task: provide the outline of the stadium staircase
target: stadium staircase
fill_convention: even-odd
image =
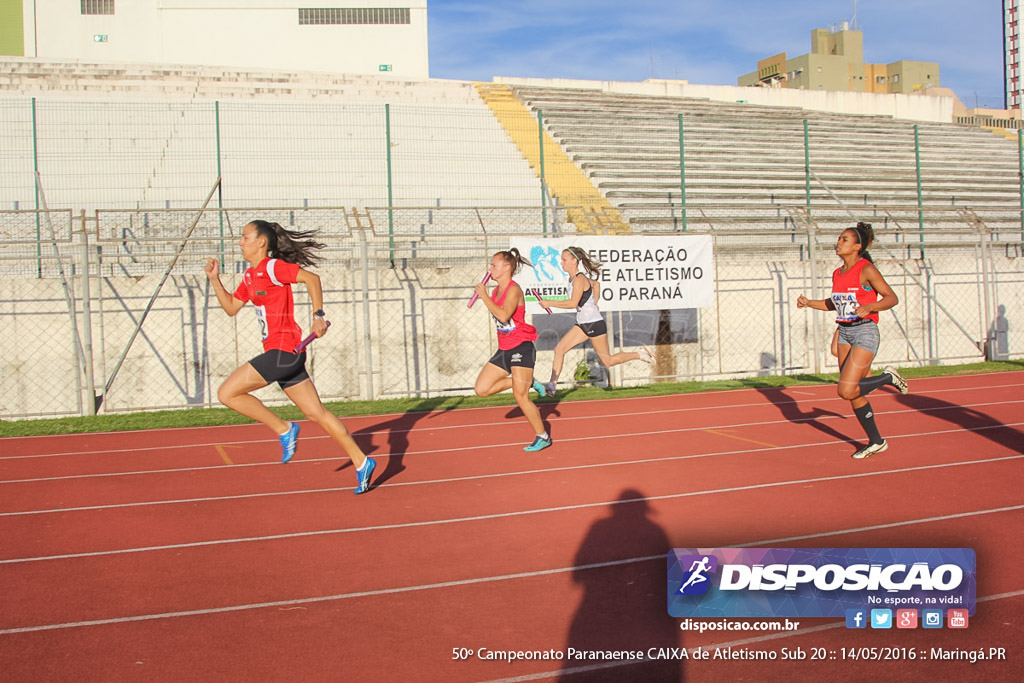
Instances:
[[[502,84],[475,83],[477,91],[538,176],[543,165],[544,179],[552,196],[557,197],[561,205],[568,207],[567,218],[575,224],[577,233],[609,232],[618,234],[631,232],[631,228],[623,219],[619,211],[613,208],[608,201],[545,130],[542,136],[537,133],[537,118],[516,97],[511,88]]]

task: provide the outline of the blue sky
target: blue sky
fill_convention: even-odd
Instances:
[[[512,76],[637,81],[649,78],[680,78],[694,83],[735,85],[737,76],[754,71],[758,60],[783,51],[793,57],[809,53],[811,29],[825,28],[853,17],[853,0],[659,0],[514,0],[427,0],[431,77],[489,81],[494,76]],[[952,88],[967,106],[1003,106],[1001,0],[984,0],[976,5],[968,0],[861,0],[857,7],[857,21],[864,34],[864,61],[885,64],[902,59],[939,62],[942,85]]]

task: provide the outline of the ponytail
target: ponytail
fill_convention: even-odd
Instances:
[[[514,247],[506,251],[501,251],[496,253],[495,256],[500,256],[512,267],[512,275],[514,275],[519,271],[522,266],[532,266],[532,263],[524,257],[521,254],[517,248]]]
[[[565,251],[569,252],[579,263],[590,277],[596,277],[599,273],[602,263],[592,260],[587,252],[578,247],[570,246]]]
[[[268,255],[286,262],[308,267],[315,266],[320,257],[313,252],[327,246],[312,239],[317,234],[317,230],[303,231],[293,231],[285,229],[278,223],[259,220],[254,220],[249,223],[256,227],[257,235],[263,237],[267,240]]]
[[[858,240],[861,245],[859,255],[866,260],[873,263],[873,260],[868,250],[874,240],[874,235],[872,225],[865,222],[858,222],[853,229],[858,236]]]

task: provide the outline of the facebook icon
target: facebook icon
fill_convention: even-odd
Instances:
[[[867,614],[865,609],[846,609],[846,627],[859,629],[866,628],[867,624]]]

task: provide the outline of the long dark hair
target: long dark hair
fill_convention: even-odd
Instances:
[[[321,259],[313,252],[327,246],[312,239],[317,234],[318,230],[302,231],[294,231],[285,229],[279,223],[260,220],[252,220],[249,224],[256,226],[257,236],[264,237],[267,241],[268,254],[271,258],[275,258],[302,266],[314,266]]]
[[[564,249],[573,256],[579,262],[590,277],[596,277],[599,273],[600,268],[602,264],[591,259],[588,253],[581,248],[573,246]],[[571,276],[576,274],[570,274]]]
[[[518,249],[514,247],[506,251],[500,251],[495,254],[495,256],[501,256],[512,268],[512,275],[514,275],[520,270],[521,266],[532,266],[532,263],[523,256],[521,254]]]
[[[854,231],[858,235],[858,240],[861,245],[859,255],[866,260],[872,263],[874,262],[868,251],[874,240],[874,235],[872,225],[865,222],[858,222],[855,227],[849,229]]]

